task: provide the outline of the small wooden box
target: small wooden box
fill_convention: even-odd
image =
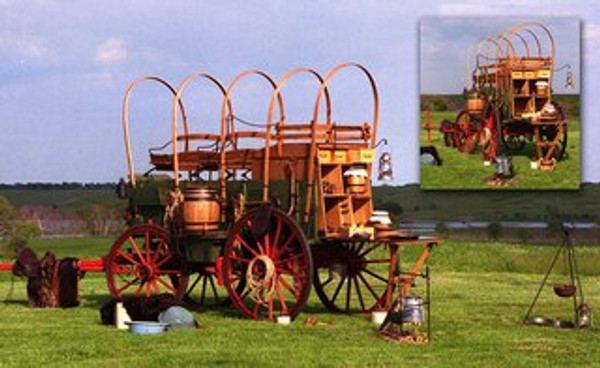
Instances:
[[[318,153],[318,159],[320,163],[331,163],[332,161],[332,151],[324,150],[319,150]]]
[[[551,73],[550,70],[541,70],[537,72],[537,78],[549,78]]]
[[[370,163],[374,162],[375,157],[375,153],[373,149],[361,149],[360,152],[360,162],[363,163]]]
[[[342,150],[335,150],[337,151],[333,151],[333,160],[332,158],[333,163],[336,163],[343,164],[347,162],[347,152]]]
[[[349,163],[356,163],[361,162],[361,150],[349,150],[348,153],[348,159]]]

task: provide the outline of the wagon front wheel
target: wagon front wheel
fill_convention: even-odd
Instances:
[[[163,229],[155,225],[144,224],[131,227],[114,243],[105,261],[105,269],[108,287],[112,296],[120,298],[128,296],[151,296],[165,293],[172,294],[176,301],[180,301],[186,291],[188,278],[184,271],[185,264],[171,245],[168,233]]]
[[[223,255],[223,279],[232,303],[245,317],[253,319],[265,319],[274,320],[277,316],[285,315],[295,318],[307,301],[312,281],[312,271],[313,267],[311,254],[305,238],[301,230],[291,218],[280,210],[265,206],[249,211],[236,222],[230,231]]]

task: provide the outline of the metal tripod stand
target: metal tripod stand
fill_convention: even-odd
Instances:
[[[558,327],[572,327],[576,328],[583,327],[588,327],[592,320],[586,321],[580,321],[580,310],[584,305],[588,308],[584,303],[584,298],[577,266],[574,247],[572,241],[572,236],[573,228],[571,225],[563,224],[562,229],[562,234],[563,240],[556,253],[525,316],[524,321],[525,324],[534,324]],[[564,254],[567,262],[570,284],[564,285],[556,285],[554,289],[556,294],[562,297],[571,297],[573,301],[574,322],[556,320],[555,321],[539,317],[532,317],[531,313],[547,281],[550,274],[557,263],[560,254]],[[582,326],[582,322],[587,322],[583,325]]]

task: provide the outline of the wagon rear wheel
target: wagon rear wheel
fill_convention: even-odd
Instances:
[[[244,316],[254,319],[268,319],[272,320],[281,315],[286,315],[295,318],[307,301],[311,287],[313,266],[311,254],[304,236],[301,230],[290,217],[280,210],[262,207],[248,212],[238,220],[230,231],[223,255],[223,279],[232,303]],[[240,283],[245,283],[245,287],[240,287]]]
[[[137,296],[150,296],[165,293],[172,294],[178,302],[186,292],[188,277],[184,272],[185,264],[171,245],[168,233],[163,229],[155,225],[144,224],[131,227],[114,243],[106,260],[106,274],[109,291],[114,297]]]
[[[385,307],[389,271],[392,266],[392,252],[390,248],[381,244],[377,244],[370,242],[348,242],[334,244],[330,253],[336,257],[326,266],[315,270],[314,281],[315,290],[319,298],[326,308],[333,312],[341,312],[345,313],[358,312],[362,313]]]

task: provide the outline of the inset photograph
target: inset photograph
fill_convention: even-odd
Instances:
[[[460,190],[553,189],[576,190],[580,188],[581,173],[580,116],[580,20],[572,17],[523,19],[511,17],[428,17],[420,20],[420,140],[421,188],[428,190]]]

